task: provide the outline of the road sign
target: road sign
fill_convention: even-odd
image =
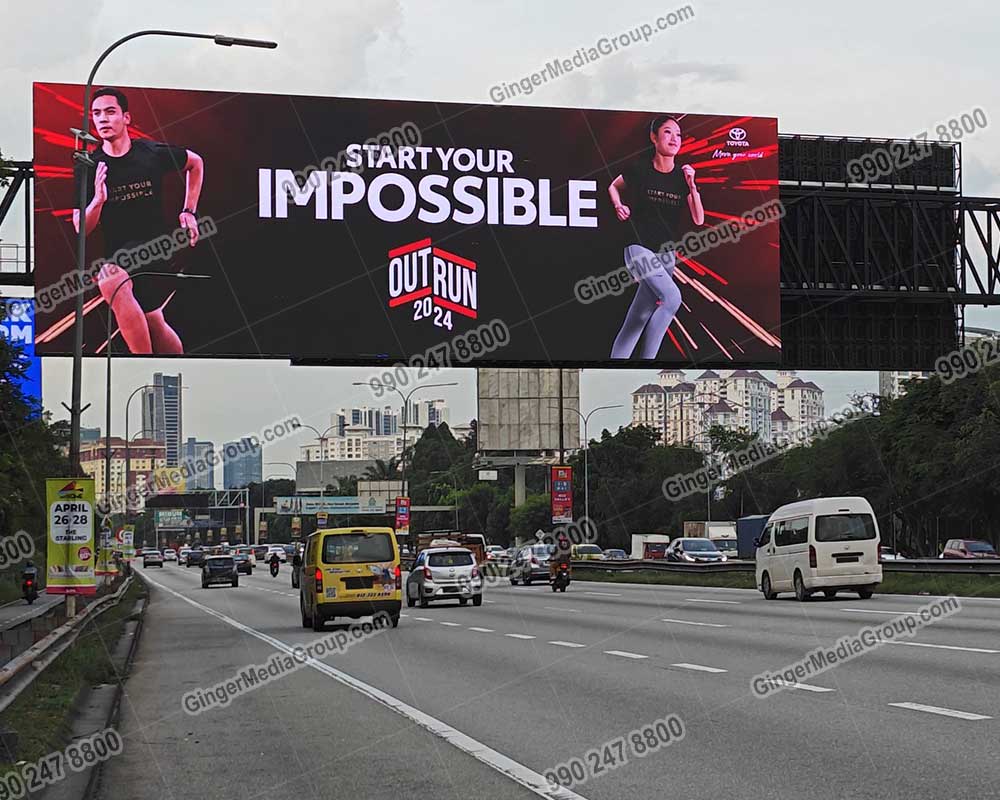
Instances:
[[[478,476],[479,480],[490,481],[494,481],[498,480],[498,470],[479,470]]]

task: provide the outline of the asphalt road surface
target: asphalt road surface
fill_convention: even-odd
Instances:
[[[184,712],[182,696],[234,678],[245,668],[345,629],[331,624],[325,634],[302,629],[287,565],[275,579],[260,567],[238,587],[200,588],[199,571],[170,566],[144,573],[153,587],[138,656],[123,705],[121,728],[127,749],[107,763],[100,793],[107,800],[196,796],[200,798],[312,797],[347,798],[428,797],[436,800],[527,797],[644,798],[893,798],[996,797],[998,775],[997,742],[1000,737],[1000,601],[963,599],[961,611],[760,699],[750,690],[755,676],[780,669],[863,629],[911,615],[934,598],[905,596],[766,601],[755,591],[575,582],[564,595],[542,587],[489,586],[481,608],[445,603],[406,609],[398,629],[383,631],[197,715]],[[591,770],[608,764],[604,744],[671,714],[683,721],[684,737],[641,757],[627,750],[628,763],[554,792],[542,776],[556,765],[602,747]]]

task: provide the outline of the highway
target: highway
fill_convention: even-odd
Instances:
[[[761,699],[750,690],[754,677],[793,664],[815,648],[909,613],[933,598],[878,595],[864,602],[852,594],[800,604],[790,598],[769,602],[753,591],[577,582],[563,595],[541,586],[490,585],[483,607],[443,604],[405,609],[399,628],[382,632],[237,697],[230,705],[191,715],[182,708],[182,695],[226,680],[284,650],[332,635],[302,629],[287,565],[275,579],[260,567],[237,588],[200,589],[199,570],[170,566],[142,571],[152,591],[135,667],[126,687],[120,728],[126,751],[106,764],[100,795],[108,800],[190,795],[207,798],[316,796],[325,798],[432,797],[436,800],[521,797],[652,798],[925,798],[996,796],[997,742],[1000,735],[1000,600],[963,600],[959,613]],[[550,768],[672,713],[684,721],[684,738],[567,789],[550,790],[542,776]]]

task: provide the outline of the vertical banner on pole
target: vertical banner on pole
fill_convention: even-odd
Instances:
[[[74,594],[91,595],[96,593],[94,531],[95,484],[93,479],[85,478],[46,479],[47,530],[47,569],[46,592],[50,594]]]
[[[551,466],[551,500],[552,522],[554,526],[573,522],[572,470],[572,468],[568,466]]]
[[[410,525],[410,497],[397,497],[395,500],[395,532],[398,534],[408,534]]]

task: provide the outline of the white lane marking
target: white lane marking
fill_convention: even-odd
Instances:
[[[910,702],[903,702],[901,703],[889,703],[890,706],[919,711],[957,718],[969,721],[974,721],[992,719],[992,717],[968,712]]]
[[[486,633],[490,632],[494,632],[494,629],[490,629],[479,627],[469,627],[469,630],[473,631]]]
[[[420,617],[414,617],[415,620],[420,621],[434,621],[430,618]]]
[[[383,691],[325,663],[309,658],[304,664],[386,707],[528,789],[537,795],[552,800],[586,800],[586,798],[564,787],[552,788],[546,778],[541,774],[478,741],[447,724]],[[153,585],[243,632],[260,639],[288,655],[295,657],[302,653],[302,647],[294,647],[269,635],[258,631],[222,613],[203,605],[160,583],[144,576]]]
[[[702,603],[715,604],[741,604],[741,601],[716,600],[712,599],[708,599],[686,598],[686,602]]]
[[[725,624],[691,621],[675,619],[662,619],[661,622],[699,626],[703,626],[721,628],[727,628],[731,626]]]
[[[552,645],[565,647],[572,648],[583,648],[587,645],[572,642],[562,641],[557,640],[547,642]]]
[[[919,614],[915,612],[879,610],[871,609],[843,608],[839,611],[851,613],[863,613],[896,616],[914,616],[919,617]]]
[[[721,673],[726,673],[728,670],[707,666],[688,663],[677,663],[670,665],[679,668],[705,672],[716,674]]]
[[[621,597],[621,594],[611,593],[597,592],[589,591],[585,591],[584,594],[595,596],[612,597]]]
[[[443,621],[439,623],[445,626],[456,627],[460,627],[462,626],[458,623]]]
[[[496,602],[497,601],[488,600],[484,599],[484,602],[492,604]]]
[[[787,688],[802,690],[818,693],[825,693],[835,691],[834,689],[795,682],[787,682],[782,679],[777,679],[777,683],[781,684]]]
[[[892,641],[887,644],[932,648],[968,652],[990,654],[995,654],[1000,653],[1000,650],[970,647],[935,644],[916,642]]]
[[[581,611],[576,609],[568,608],[552,607],[546,606],[542,608],[549,610],[562,611],[570,613],[582,613]]]
[[[520,639],[524,640],[535,639],[536,637],[531,635],[517,634],[505,634],[506,637]]]
[[[608,654],[631,659],[645,659],[649,656],[633,653],[626,651],[613,650],[603,651]]]
[[[409,614],[405,613],[401,613],[400,616],[401,617],[409,617]]]

